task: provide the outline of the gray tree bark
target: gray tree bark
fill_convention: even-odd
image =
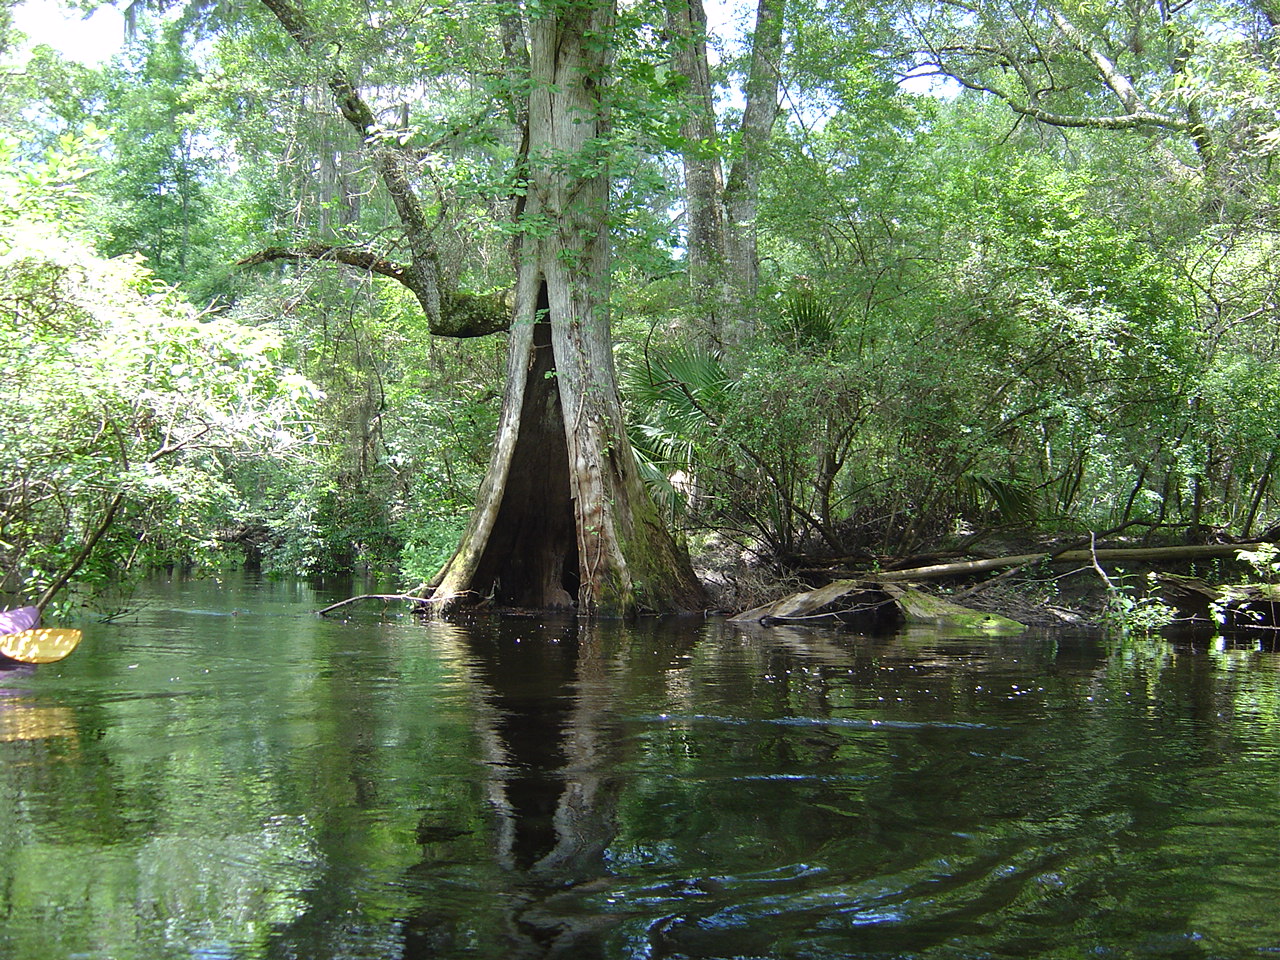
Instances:
[[[706,40],[707,19],[701,0],[667,0],[667,26],[674,42],[673,66],[687,81],[684,108],[687,114],[681,130],[685,142],[684,155],[688,256],[691,295],[714,348],[731,347],[745,339],[754,327],[759,270],[756,223],[760,181],[767,145],[779,112],[779,64],[781,56],[784,0],[759,0],[737,152],[726,179],[721,158],[724,148],[714,109]]]
[[[541,5],[529,22],[530,88],[526,202],[521,218],[515,317],[511,330],[504,401],[496,443],[476,510],[457,552],[439,577],[430,601],[442,611],[491,597],[498,604],[542,608],[577,606],[580,615],[618,615],[697,609],[704,596],[687,558],[665,528],[640,477],[627,436],[616,382],[608,307],[610,260],[608,225],[609,184],[605,92],[614,15],[613,0],[556,0]]]
[[[685,187],[685,210],[688,278],[691,301],[704,329],[709,346],[717,350],[723,349],[732,296],[728,283],[729,242],[720,136],[714,107],[706,38],[707,20],[702,0],[669,0],[667,7],[667,27],[673,42],[673,68],[686,79],[681,136],[684,142],[682,158]]]
[[[725,202],[730,230],[730,257],[733,281],[740,294],[739,331],[745,335],[754,329],[756,299],[759,285],[759,260],[756,227],[759,188],[765,152],[779,111],[779,66],[782,50],[783,0],[758,0],[757,14],[749,72],[745,89],[745,105],[741,123],[739,151],[725,186]]]

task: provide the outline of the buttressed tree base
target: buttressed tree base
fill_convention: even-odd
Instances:
[[[612,616],[699,609],[704,595],[688,559],[667,530],[641,480],[627,436],[616,381],[609,316],[608,160],[602,99],[615,12],[611,1],[568,0],[542,8],[530,21],[530,78],[527,200],[521,218],[515,317],[510,334],[506,387],[497,440],[473,516],[459,548],[442,573],[430,599],[442,611],[488,598],[500,605],[545,609],[577,607],[579,614]]]

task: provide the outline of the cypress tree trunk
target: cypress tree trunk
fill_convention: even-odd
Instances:
[[[759,264],[756,231],[756,217],[764,153],[779,111],[779,79],[778,66],[782,51],[783,0],[758,0],[756,21],[750,66],[745,88],[745,104],[740,130],[740,153],[731,170],[725,186],[724,198],[730,230],[729,254],[733,278],[743,302],[740,308],[739,335],[749,334],[754,329],[759,277]]]
[[[498,604],[542,608],[578,606],[579,614],[619,615],[697,609],[704,597],[687,559],[665,528],[641,480],[626,434],[616,383],[609,316],[608,164],[603,97],[614,18],[613,0],[551,0],[531,19],[528,185],[519,253],[515,316],[510,335],[506,389],[497,440],[475,512],[458,551],[442,573],[431,599],[443,610],[491,596]]]

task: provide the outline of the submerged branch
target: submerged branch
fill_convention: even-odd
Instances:
[[[317,611],[317,615],[324,616],[335,610],[358,602],[370,600],[379,600],[385,603],[400,601],[410,602],[417,608],[426,608],[428,602],[421,597],[408,594],[367,594],[347,598]]]

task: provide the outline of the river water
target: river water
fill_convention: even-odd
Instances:
[[[6,960],[449,958],[1236,958],[1280,956],[1280,654],[1259,649],[1153,642],[1114,647],[1095,637],[1036,633],[1017,639],[957,639],[927,631],[872,638],[834,631],[738,627],[702,619],[633,624],[516,620],[423,624],[369,607],[345,623],[313,616],[335,591],[233,578],[150,583],[135,615],[89,628],[79,650],[63,663],[0,675],[0,954]]]

